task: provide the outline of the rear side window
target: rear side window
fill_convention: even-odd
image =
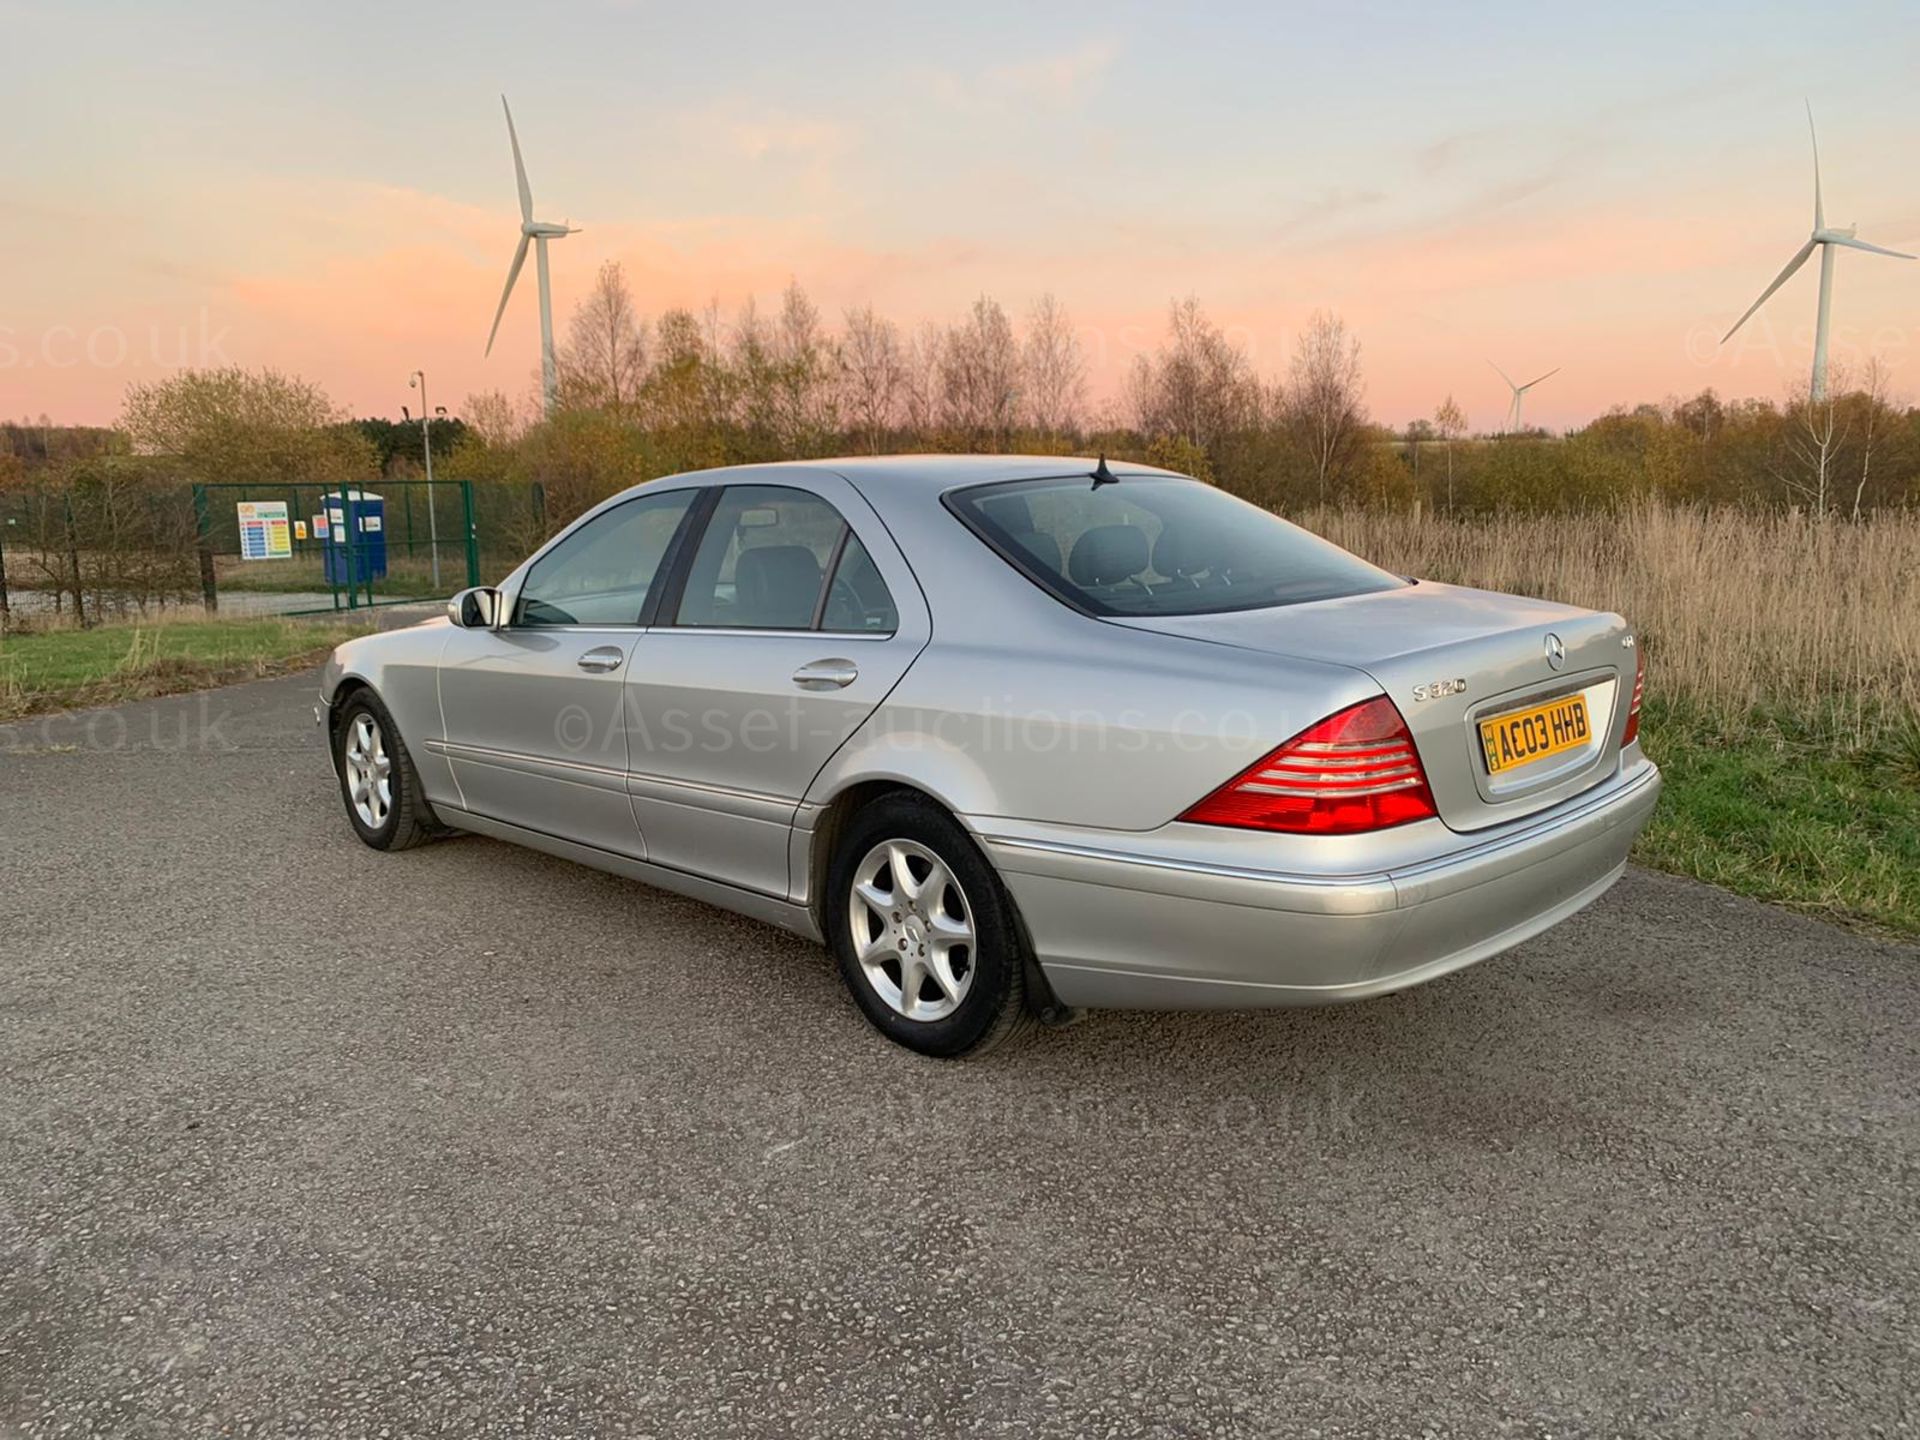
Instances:
[[[675,623],[689,627],[809,631],[819,629],[891,634],[898,624],[892,599],[865,549],[832,504],[811,493],[790,487],[732,486],[723,492],[695,550]]]
[[[1122,475],[1118,481],[1094,488],[1087,477],[1009,482],[951,492],[944,502],[975,534],[1043,587],[1087,614],[1124,616],[1204,614],[1306,602],[1399,587],[1406,582],[1277,517],[1200,481],[1170,477]]]
[[[898,626],[897,611],[889,591],[866,549],[857,536],[849,532],[828,594],[821,628],[828,631],[891,634]]]

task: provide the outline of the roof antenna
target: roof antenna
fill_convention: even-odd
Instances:
[[[1090,474],[1093,482],[1091,489],[1097,490],[1103,485],[1117,483],[1118,477],[1113,474],[1109,468],[1103,452],[1099,458],[1096,470]]]

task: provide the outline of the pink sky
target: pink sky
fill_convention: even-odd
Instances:
[[[425,367],[438,405],[486,388],[528,394],[539,360],[532,268],[521,280],[491,360],[481,353],[517,228],[510,162],[491,80],[512,88],[539,214],[585,227],[553,248],[558,325],[604,259],[623,261],[643,311],[771,301],[796,278],[830,316],[867,302],[905,323],[954,318],[983,291],[1016,316],[1047,290],[1067,304],[1091,357],[1096,396],[1110,394],[1133,353],[1158,342],[1168,301],[1191,293],[1273,373],[1311,310],[1333,308],[1361,338],[1373,414],[1399,424],[1455,393],[1478,428],[1497,425],[1507,400],[1489,358],[1518,377],[1565,367],[1527,400],[1530,420],[1569,426],[1617,404],[1697,391],[1776,396],[1805,373],[1815,299],[1810,265],[1726,348],[1717,339],[1806,236],[1811,196],[1805,124],[1784,53],[1722,54],[1701,77],[1628,66],[1627,38],[1573,47],[1556,77],[1490,62],[1478,92],[1426,91],[1421,56],[1402,73],[1368,35],[1328,31],[1326,48],[1354,47],[1375,62],[1335,89],[1308,67],[1283,87],[1174,22],[1121,13],[1119,19],[1036,38],[1009,14],[1005,59],[990,29],[937,67],[916,44],[864,85],[664,85],[659,94],[554,93],[540,70],[594,63],[563,49],[531,68],[503,55],[470,79],[452,62],[435,71],[432,104],[336,90],[319,57],[264,109],[250,80],[235,93],[154,91],[81,102],[53,76],[0,103],[15,131],[30,107],[42,133],[0,215],[0,415],[110,422],[128,383],[187,364],[274,365],[317,381],[354,414],[398,414],[412,369]],[[1920,119],[1898,58],[1835,54],[1811,69],[1866,65],[1855,84],[1817,87],[1829,217],[1894,248],[1920,249],[1920,194],[1878,137]],[[1835,290],[1836,359],[1882,355],[1901,389],[1919,389],[1920,266],[1846,253]],[[1181,46],[1219,70],[1211,85],[1161,94],[1142,88]],[[72,22],[62,11],[0,0],[0,18],[58,48]],[[238,21],[204,43],[266,44]],[[158,30],[124,60],[193,39]],[[417,148],[439,157],[428,185],[405,154]],[[1669,36],[1681,72],[1692,36]],[[1507,107],[1534,117],[1525,128],[1500,123]],[[1727,33],[1701,27],[1703,54]],[[1293,52],[1273,36],[1274,65]]]

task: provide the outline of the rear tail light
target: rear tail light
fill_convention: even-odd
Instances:
[[[1404,719],[1384,694],[1338,712],[1297,735],[1188,810],[1179,818],[1190,822],[1292,833],[1343,834],[1377,830],[1437,815],[1425,772]]]
[[[1622,746],[1632,743],[1637,739],[1643,698],[1645,667],[1644,649],[1636,645],[1636,674],[1625,728],[1622,739]]]

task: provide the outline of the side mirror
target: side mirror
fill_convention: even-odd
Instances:
[[[491,587],[475,587],[458,592],[448,603],[447,612],[452,625],[463,628],[495,628],[499,621],[500,593]]]

